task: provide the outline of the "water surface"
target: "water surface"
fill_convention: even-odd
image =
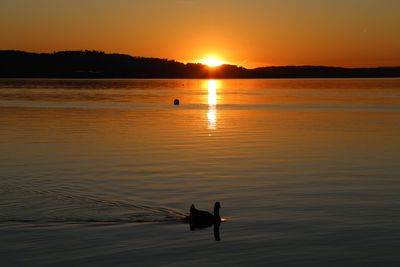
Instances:
[[[0,256],[5,266],[21,265],[38,266],[48,265],[129,266],[253,265],[293,266],[398,266],[400,241],[400,79],[234,80],[37,80],[0,80]],[[192,203],[202,209],[211,210],[216,199],[222,203],[221,215],[228,220],[221,227],[221,242],[215,242],[211,229],[192,232],[182,221]],[[172,105],[174,98],[180,98],[181,106]]]

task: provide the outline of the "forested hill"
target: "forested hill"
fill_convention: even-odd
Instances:
[[[210,68],[202,64],[194,63],[182,63],[172,60],[155,58],[137,57],[121,54],[109,54],[97,51],[66,51],[51,53],[33,53],[21,51],[6,50],[0,52],[0,78],[358,78],[387,77],[400,77],[400,67],[358,68],[348,68],[317,66],[283,66],[248,69],[233,65],[224,65],[214,68]]]

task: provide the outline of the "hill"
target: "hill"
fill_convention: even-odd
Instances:
[[[2,50],[0,54],[0,78],[361,78],[384,77],[400,77],[400,67],[358,68],[349,68],[318,66],[287,66],[265,67],[253,69],[248,69],[233,65],[223,65],[217,68],[210,68],[202,64],[190,63],[185,64],[174,60],[154,58],[137,57],[121,54],[109,54],[99,51],[64,51],[52,53],[34,53],[10,50]]]

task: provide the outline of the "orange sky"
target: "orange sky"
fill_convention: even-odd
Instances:
[[[400,65],[400,1],[396,0],[224,0],[217,1],[207,0],[112,0],[1,0],[0,5],[0,49],[14,49],[38,52],[49,52],[61,50],[102,50],[108,52],[126,53],[137,56],[149,56],[174,59],[185,62],[194,62],[211,55],[217,56],[229,63],[251,67],[267,65],[303,65],[308,64],[346,66],[367,66]]]

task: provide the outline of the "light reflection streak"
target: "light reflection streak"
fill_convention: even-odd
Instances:
[[[217,81],[215,80],[209,80],[208,83],[208,113],[207,111],[208,129],[211,130],[215,130],[217,127],[217,111],[216,107],[217,105]]]

